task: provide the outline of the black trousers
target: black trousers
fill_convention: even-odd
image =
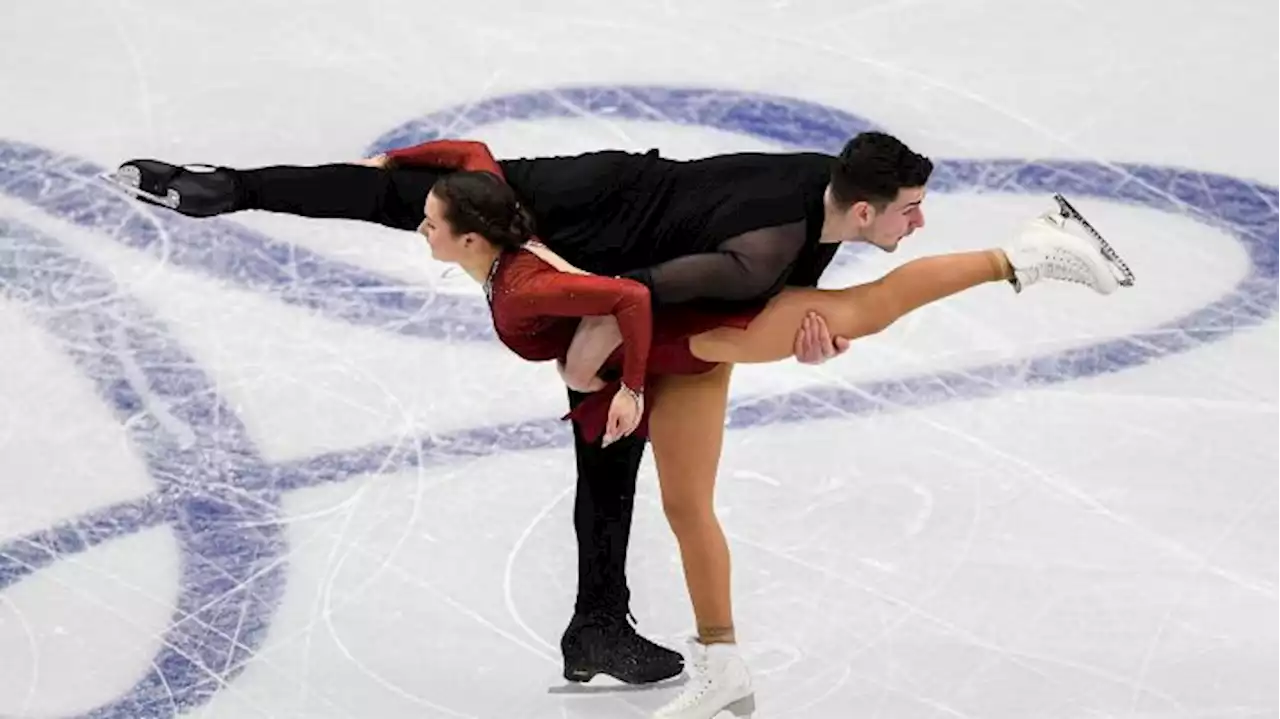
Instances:
[[[238,209],[254,209],[315,218],[363,220],[398,229],[415,230],[423,221],[426,196],[442,171],[426,168],[383,170],[357,165],[336,164],[310,167],[276,166],[236,171],[240,195]]]
[[[241,209],[254,209],[308,217],[361,220],[399,229],[414,230],[422,223],[426,196],[442,171],[429,168],[382,170],[363,166],[341,164],[310,167],[276,166],[237,171]],[[585,441],[574,424],[577,477],[574,522],[578,553],[578,587],[575,612],[626,613],[629,603],[626,564],[638,472],[647,440],[629,436],[605,448]],[[574,407],[587,396],[569,391],[569,406]]]

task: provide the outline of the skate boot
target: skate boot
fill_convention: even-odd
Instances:
[[[628,612],[603,612],[576,613],[562,637],[561,646],[564,659],[564,678],[574,682],[588,682],[598,674],[604,674],[628,684],[643,684],[656,682],[676,676],[683,670],[683,657],[679,653],[656,644],[638,634],[632,624]]]
[[[239,208],[241,194],[234,169],[201,165],[176,166],[154,159],[134,159],[123,164],[114,172],[99,176],[139,200],[164,207],[191,217],[207,217],[235,211]]]
[[[711,719],[724,710],[739,718],[749,719],[755,710],[754,691],[750,674],[736,644],[716,644],[704,645],[691,637],[689,646],[692,663],[690,680],[680,695],[652,715],[652,719]]]
[[[1049,279],[1082,284],[1104,295],[1111,294],[1119,287],[1133,285],[1133,275],[1112,248],[1071,208],[1072,215],[1065,210],[1070,207],[1058,196],[1062,211],[1047,213],[1030,222],[1019,237],[1009,246],[1003,249],[1014,271],[1014,276],[1009,280],[1017,292],[1042,279]],[[1073,220],[1092,236],[1087,238],[1074,233],[1069,225]]]

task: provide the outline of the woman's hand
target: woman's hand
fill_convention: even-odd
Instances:
[[[603,438],[602,447],[606,447],[621,438],[629,435],[638,427],[643,413],[643,396],[627,387],[623,384],[612,400],[608,416],[606,428]]]
[[[353,164],[361,165],[381,169],[387,169],[389,164],[388,160],[389,158],[384,154],[380,154],[373,157],[367,158],[363,158],[354,162]]]

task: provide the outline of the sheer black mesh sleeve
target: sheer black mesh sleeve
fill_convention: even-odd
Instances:
[[[624,273],[623,276],[649,285],[654,305],[669,305],[698,299],[715,300],[746,300],[767,298],[783,288],[792,265],[800,255],[806,240],[805,222],[800,222],[750,231],[724,241],[712,251],[679,257],[657,265]]]
[[[841,243],[826,243],[807,247],[800,257],[787,280],[787,284],[797,287],[816,287],[822,275],[834,258],[841,246]]]

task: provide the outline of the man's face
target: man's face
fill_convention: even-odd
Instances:
[[[841,241],[865,241],[887,252],[894,252],[900,241],[925,225],[922,205],[926,192],[924,187],[900,189],[896,198],[879,211],[870,202],[857,202],[836,215],[835,226],[824,232],[824,236]],[[829,189],[826,202],[831,202]]]

